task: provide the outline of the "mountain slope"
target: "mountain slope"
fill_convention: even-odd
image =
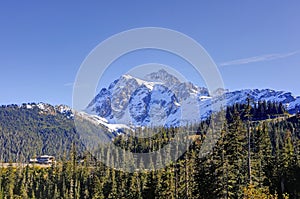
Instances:
[[[4,105],[0,106],[0,162],[4,161],[5,162],[11,161],[16,162],[26,162],[34,156],[46,154],[55,156],[58,160],[62,158],[68,158],[73,144],[76,148],[78,155],[87,150],[87,146],[91,146],[94,141],[110,140],[118,134],[119,130],[127,127],[123,125],[109,124],[102,118],[77,112],[64,105],[53,106],[49,104],[41,103],[27,103],[29,104],[15,105]],[[75,116],[77,122],[75,126],[74,120]]]
[[[24,104],[21,106],[14,105],[2,106],[0,108],[0,147],[1,153],[0,161],[26,161],[31,157],[35,155],[47,154],[62,157],[64,152],[70,151],[73,142],[77,144],[78,150],[82,151],[84,147],[80,143],[78,135],[76,133],[71,113],[65,106],[60,106],[54,107],[48,104],[42,104],[44,103],[36,104],[33,103],[29,104]]]

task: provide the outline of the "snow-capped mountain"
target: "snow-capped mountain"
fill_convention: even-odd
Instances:
[[[156,126],[160,125],[167,126],[177,126],[184,122],[192,122],[199,121],[208,117],[212,111],[211,105],[216,101],[211,98],[207,89],[202,87],[199,87],[189,82],[180,82],[179,79],[163,70],[147,75],[144,80],[128,75],[123,75],[112,83],[107,89],[103,88],[87,107],[86,112],[90,114],[94,114],[107,119],[108,123],[118,123],[137,126]],[[246,103],[247,96],[256,102],[265,100],[269,101],[282,102],[290,113],[296,113],[300,108],[300,97],[294,97],[290,92],[276,91],[269,89],[257,90],[259,89],[247,89],[231,92],[225,90],[226,105],[232,105],[236,103]]]
[[[161,79],[157,76],[155,81],[146,81],[127,75],[123,75],[122,77],[111,84],[108,89],[102,89],[96,97],[92,101],[87,108],[87,112],[106,118],[111,123],[120,123],[140,126],[151,125],[166,125],[164,124],[176,125],[180,116],[180,105],[178,99],[174,93],[165,85],[163,81],[157,81]],[[168,81],[165,75],[162,80]],[[169,76],[176,81],[175,77]]]
[[[52,106],[51,104],[45,103],[39,102],[41,103],[25,103],[19,106],[20,108],[33,109],[38,109],[40,115],[41,114],[48,114],[50,115],[61,114],[65,116],[69,119],[73,119],[74,116],[73,111],[71,108],[66,105],[60,105]]]

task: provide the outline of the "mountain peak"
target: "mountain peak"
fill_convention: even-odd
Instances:
[[[121,76],[121,78],[128,79],[129,79],[136,78],[128,74],[125,74]]]
[[[166,85],[167,86],[172,86],[180,83],[179,79],[173,75],[169,73],[166,70],[162,69],[161,69],[157,72],[153,72],[145,76],[145,78],[149,81],[160,82]]]

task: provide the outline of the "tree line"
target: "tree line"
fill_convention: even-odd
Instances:
[[[237,104],[225,109],[225,114],[213,114],[210,119],[199,124],[192,124],[182,127],[170,128],[158,127],[137,129],[136,134],[143,130],[153,134],[152,138],[139,138],[133,135],[121,135],[114,139],[114,144],[122,149],[138,153],[156,151],[166,146],[171,141],[175,139],[189,139],[193,142],[176,161],[166,163],[166,167],[154,170],[142,170],[131,173],[109,167],[97,160],[97,153],[82,152],[75,142],[70,146],[69,155],[63,156],[59,164],[48,168],[32,167],[16,167],[0,168],[0,198],[148,198],[197,198],[201,199],[214,198],[271,198],[287,198],[296,199],[300,197],[300,119],[298,115],[292,116],[285,114],[284,108],[281,109],[279,104],[273,103],[269,112],[259,106],[253,106],[249,104]],[[156,164],[179,151],[175,144],[165,155],[159,156],[154,160],[139,160],[139,167],[143,168],[148,164]],[[204,142],[210,135],[215,136],[213,130],[218,130],[218,139],[211,151],[204,156],[198,155],[203,152]],[[103,156],[112,157],[113,149],[98,150]],[[186,132],[183,137],[175,137],[181,132]],[[81,157],[85,159],[84,163],[78,162]],[[260,115],[260,120],[255,114]],[[109,160],[113,163],[118,161]],[[131,162],[127,161],[129,167]],[[120,156],[124,154],[116,154]]]

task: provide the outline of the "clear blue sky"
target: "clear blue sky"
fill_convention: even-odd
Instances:
[[[218,66],[223,78],[226,87],[231,90],[246,88],[270,88],[291,91],[296,95],[300,95],[300,87],[298,83],[300,71],[300,1],[276,1],[272,0],[260,1],[174,1],[158,1],[82,1],[78,2],[72,1],[1,1],[0,6],[0,104],[6,104],[28,102],[47,102],[53,104],[72,104],[72,83],[82,62],[91,50],[102,41],[112,35],[133,28],[152,26],[170,28],[181,32],[195,39],[206,49]],[[151,51],[149,56],[143,59],[126,59],[123,64],[119,59],[120,65],[138,64],[147,63],[154,57],[154,62],[165,61],[162,57],[152,56]],[[125,68],[108,73],[111,80],[116,79]],[[197,77],[187,70],[187,76],[197,83]]]

